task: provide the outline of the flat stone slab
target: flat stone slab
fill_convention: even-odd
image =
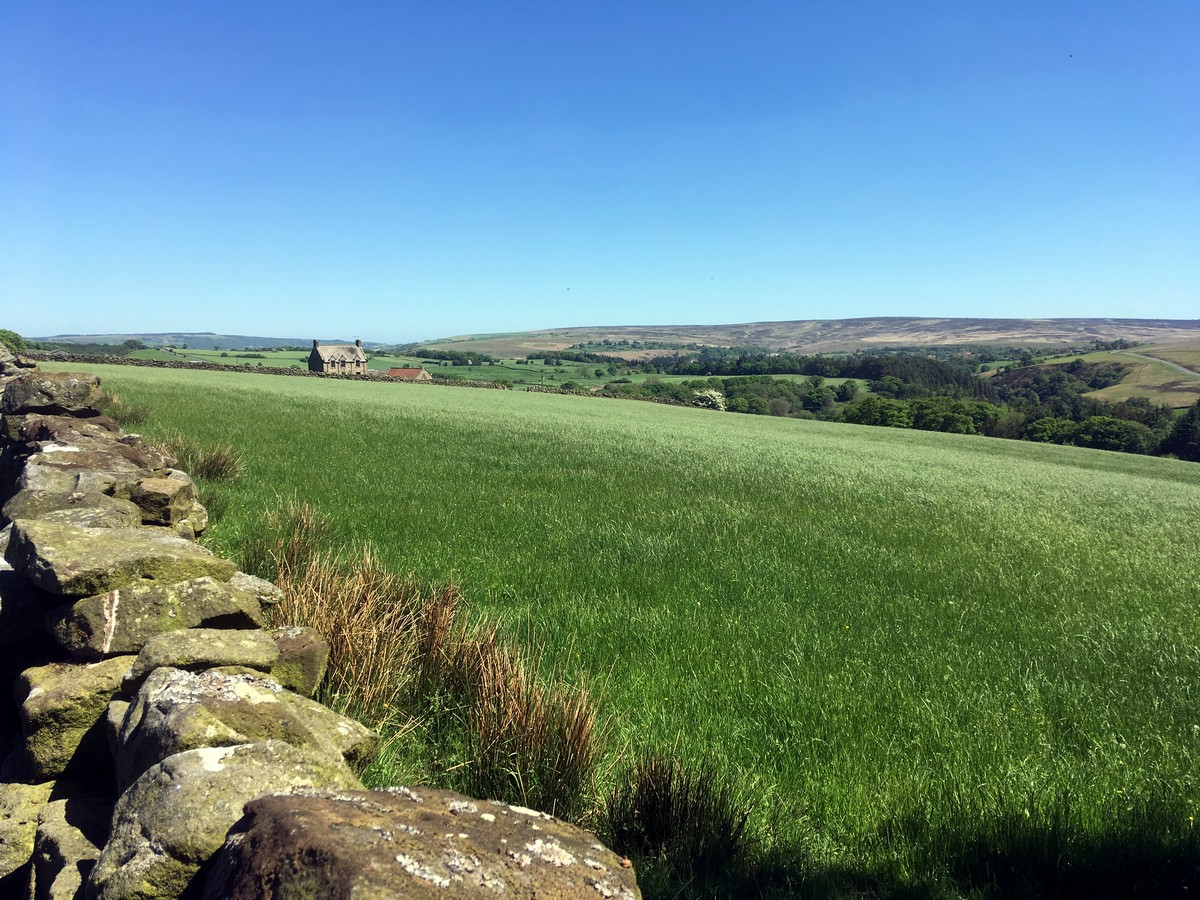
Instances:
[[[296,792],[288,796],[263,796],[247,804],[245,817],[234,826],[205,884],[204,900],[259,900],[268,884],[277,896],[312,896],[335,900],[370,898],[473,898],[489,896],[545,900],[580,898],[635,900],[641,896],[631,867],[588,832],[535,811],[494,802],[477,801],[452,792],[420,788],[397,788],[385,791]]]
[[[258,594],[208,576],[169,584],[136,584],[61,605],[49,615],[50,632],[61,647],[78,657],[96,659],[106,656],[139,652],[150,638],[159,633],[199,627],[246,629],[260,627],[263,621]]]
[[[121,797],[114,812],[112,833],[88,879],[88,896],[94,900],[169,900],[200,895],[208,859],[223,845],[228,829],[242,816],[245,803],[265,793],[286,792],[297,788],[362,789],[359,780],[343,765],[314,752],[299,749],[279,740],[228,747],[199,749],[173,755],[144,773]]]
[[[17,572],[22,572],[37,586],[56,595],[81,597],[103,593],[148,581],[168,583],[208,576],[225,582],[235,573],[235,566],[231,561],[218,558],[195,543],[171,534],[147,528],[87,528],[28,520],[16,520],[5,557]]]
[[[168,631],[152,636],[139,653],[130,673],[129,680],[136,683],[157,668],[166,667],[194,671],[225,666],[241,666],[265,672],[269,671],[279,658],[279,651],[274,640],[261,629],[229,629],[195,628],[187,630]]]

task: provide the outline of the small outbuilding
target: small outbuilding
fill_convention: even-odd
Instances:
[[[314,339],[313,346],[308,359],[308,367],[310,371],[337,374],[367,374],[367,358],[361,346],[361,340],[356,340],[353,345],[338,344],[320,345],[318,340]]]
[[[387,370],[387,376],[389,377],[413,381],[432,381],[433,379],[431,374],[423,368],[419,367],[392,367]]]

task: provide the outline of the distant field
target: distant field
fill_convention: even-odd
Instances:
[[[1200,342],[1165,345],[1152,345],[1135,348],[1135,352],[1169,361],[1195,372],[1200,376]]]
[[[1200,360],[1200,350],[1184,343],[1179,349],[1160,347],[1138,347],[1131,351],[1103,351],[1046,358],[1045,364],[1069,363],[1077,357],[1089,362],[1118,362],[1131,368],[1121,383],[1084,395],[1089,397],[1110,402],[1117,402],[1136,397],[1144,397],[1154,403],[1178,409],[1189,406],[1200,399],[1200,373],[1192,374],[1146,357],[1151,357],[1181,364],[1188,360]]]
[[[334,516],[337,542],[371,541],[391,565],[431,581],[455,580],[475,606],[541,642],[553,663],[604,685],[604,710],[628,748],[671,747],[692,758],[706,755],[755,790],[757,833],[804,846],[808,877],[867,892],[876,884],[909,896],[985,896],[994,879],[1026,878],[1027,896],[1048,895],[1093,866],[1129,858],[1147,872],[1197,872],[1200,845],[1190,829],[1200,810],[1200,731],[1196,691],[1200,679],[1200,465],[1074,448],[526,393],[91,366],[124,401],[150,410],[147,434],[182,431],[202,441],[232,441],[244,451],[247,471],[209,541],[231,551],[282,498],[301,498]]]

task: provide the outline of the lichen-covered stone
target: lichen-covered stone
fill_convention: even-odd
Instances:
[[[72,489],[86,494],[101,493],[127,500],[133,486],[150,472],[118,451],[119,444],[107,440],[100,447],[86,449],[80,446],[40,444],[37,452],[25,461],[24,468],[29,477],[41,470],[71,477],[75,481]]]
[[[32,519],[86,527],[136,527],[142,523],[142,511],[130,501],[113,497],[94,491],[89,495],[81,491],[40,491],[24,490],[17,493],[4,504],[3,515],[7,520]]]
[[[641,896],[631,867],[588,832],[531,810],[470,799],[447,791],[399,788],[386,791],[297,792],[286,796],[264,796],[247,804],[245,817],[233,828],[206,881],[204,900],[257,900],[262,897],[319,897],[329,900],[382,900],[386,898],[476,898],[482,896],[560,900],[585,898],[635,900]]]
[[[0,784],[0,896],[21,896],[21,891],[28,878],[28,866],[33,853],[38,820],[42,809],[48,801],[54,786],[53,781],[42,784],[31,785],[19,784]]]
[[[276,605],[283,599],[282,591],[275,585],[261,578],[238,570],[229,581],[231,586],[254,596],[258,601],[261,608],[266,609]]]
[[[73,900],[84,897],[83,886],[108,837],[113,807],[113,798],[80,797],[50,801],[43,809],[38,823],[32,859],[32,900]]]
[[[176,478],[162,477],[141,479],[131,491],[130,500],[142,510],[142,521],[147,524],[174,525],[187,517],[196,498],[196,492],[191,482]]]
[[[36,586],[55,594],[81,597],[103,593],[146,581],[169,583],[207,576],[226,581],[234,574],[233,562],[218,558],[202,547],[171,534],[147,528],[113,529],[85,528],[28,520],[17,520],[5,556],[14,569],[25,574]]]
[[[156,634],[187,628],[208,627],[246,629],[262,625],[261,608],[257,594],[207,576],[169,584],[137,584],[60,605],[50,616],[50,630],[59,644],[74,655],[92,659],[115,654],[137,653]]]
[[[279,740],[228,747],[197,749],[173,755],[144,773],[121,797],[116,806],[111,835],[89,877],[89,896],[96,900],[177,900],[200,895],[207,861],[222,844],[229,827],[241,817],[245,803],[261,795],[306,787],[360,790],[358,779],[342,764],[312,751],[301,750]]]
[[[20,714],[26,753],[35,776],[40,781],[65,775],[74,776],[104,772],[111,768],[103,721],[107,705],[120,688],[134,658],[125,656],[90,664],[54,664],[25,670],[18,680],[18,696],[21,700]]]
[[[150,767],[173,754],[205,746],[226,746],[275,739],[310,750],[362,770],[378,752],[378,737],[357,722],[287,690],[269,678],[255,673],[214,670],[193,673],[171,668],[158,668],[149,675],[131,702],[118,732],[116,758],[118,786],[129,784]]]
[[[286,687],[305,696],[311,696],[320,684],[325,672],[330,652],[330,644],[316,629],[300,626],[271,629],[269,633],[278,649],[280,657],[270,671],[271,677]]]
[[[15,414],[34,412],[67,412],[86,415],[97,415],[100,396],[99,378],[94,374],[71,373],[51,373],[36,371],[18,376],[6,384],[0,400],[0,413]]]
[[[156,668],[169,667],[193,671],[224,666],[238,666],[268,672],[278,659],[279,651],[274,641],[261,629],[227,629],[196,628],[192,629],[163,632],[148,639],[137,657],[129,676],[130,682],[138,682]]]

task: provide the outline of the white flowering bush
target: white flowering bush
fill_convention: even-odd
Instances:
[[[726,403],[724,395],[720,391],[713,389],[707,389],[696,392],[692,400],[692,404],[697,407],[722,411],[726,411]]]

